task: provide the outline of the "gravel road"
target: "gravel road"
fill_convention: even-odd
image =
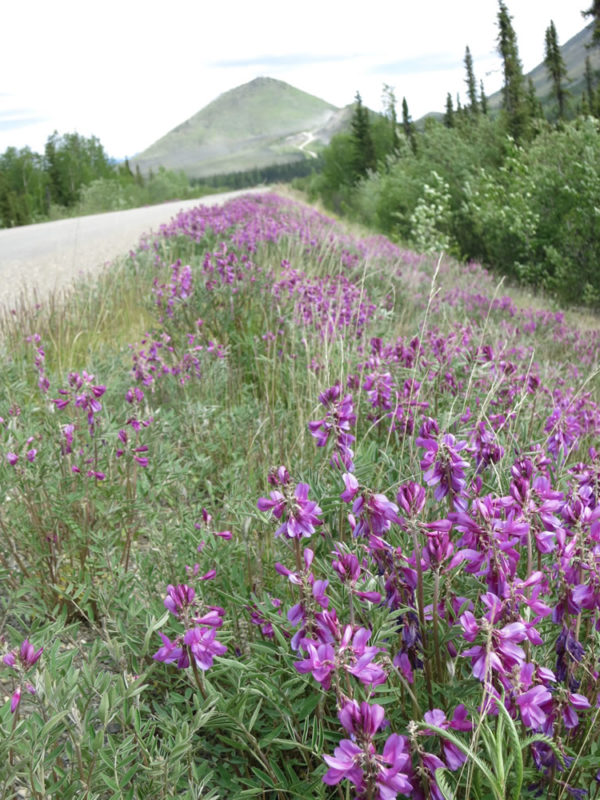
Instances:
[[[125,255],[138,244],[140,237],[166,223],[181,210],[191,208],[200,204],[209,205],[222,203],[233,197],[262,190],[253,189],[207,196],[196,200],[177,201],[153,206],[81,217],[0,230],[0,305],[12,307],[21,295],[30,296],[35,289],[39,298],[55,289],[67,287],[78,277],[98,272],[118,256]]]

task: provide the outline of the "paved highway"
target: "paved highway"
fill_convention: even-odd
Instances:
[[[54,290],[69,286],[76,278],[98,272],[118,256],[125,255],[137,245],[142,235],[158,229],[161,224],[166,223],[181,210],[202,204],[209,205],[224,202],[232,197],[260,190],[255,189],[208,196],[195,200],[178,201],[135,209],[106,213],[0,230],[0,304],[13,307],[21,295],[31,297],[35,291],[39,298]]]

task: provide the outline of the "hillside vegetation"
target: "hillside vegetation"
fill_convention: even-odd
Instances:
[[[0,795],[47,800],[286,798],[547,798],[554,800],[596,792],[599,757],[600,499],[598,330],[578,328],[565,316],[508,295],[481,266],[404,250],[381,236],[359,236],[310,208],[273,196],[253,196],[179,215],[95,284],[80,286],[63,305],[56,297],[4,319],[2,324],[0,578]]]
[[[402,120],[397,122],[394,93],[388,92],[384,115],[374,118],[365,112],[358,96],[350,131],[336,135],[322,154],[322,171],[295,184],[313,199],[319,197],[328,208],[358,220],[399,241],[409,242],[419,251],[432,252],[447,251],[464,261],[479,260],[509,279],[546,292],[562,303],[600,308],[600,282],[597,275],[600,258],[599,212],[600,206],[600,94],[592,61],[598,63],[598,54],[583,49],[593,39],[591,27],[565,53],[579,52],[579,61],[568,61],[581,67],[581,52],[588,52],[585,86],[575,116],[568,93],[570,76],[552,25],[547,30],[546,72],[552,82],[553,100],[543,105],[530,82],[528,89],[518,54],[516,38],[506,6],[501,1],[498,14],[499,48],[506,76],[500,112],[494,114],[477,78],[468,46],[465,55],[465,82],[468,88],[468,103],[455,108],[450,94],[443,120],[427,119],[422,131],[412,121],[405,98],[402,104]]]
[[[269,78],[257,78],[223,94],[188,120],[178,126],[132,160],[143,172],[163,166],[169,169],[182,170],[189,176],[195,178],[218,174],[242,171],[302,160],[307,156],[298,147],[303,141],[297,137],[303,132],[324,129],[336,116],[337,108],[282,81]]]

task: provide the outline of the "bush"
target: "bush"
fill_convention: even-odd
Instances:
[[[598,293],[593,288],[597,283],[597,267],[600,257],[599,223],[600,219],[600,146],[598,121],[589,118],[572,123],[556,130],[545,129],[527,149],[514,148],[505,165],[499,171],[482,170],[475,185],[469,188],[466,211],[471,221],[473,238],[468,256],[483,259],[507,274],[517,277],[525,282],[553,293],[563,302],[598,305]]]

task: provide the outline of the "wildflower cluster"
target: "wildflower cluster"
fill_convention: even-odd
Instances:
[[[52,714],[18,715],[21,699],[35,689],[34,669],[42,654],[29,640],[3,653],[1,678],[7,690],[8,791],[16,796],[27,769],[37,793],[72,784],[82,797],[106,790],[159,797],[167,775],[178,794],[210,788],[232,797],[263,793],[384,800],[459,797],[593,797],[600,779],[596,762],[600,712],[600,418],[594,373],[599,339],[572,331],[560,314],[520,308],[509,298],[491,298],[491,278],[478,266],[429,261],[376,236],[355,242],[330,219],[275,196],[263,195],[181,213],[136,255],[136,276],[143,276],[151,296],[144,312],[155,316],[118,377],[99,360],[96,373],[110,376],[106,386],[82,369],[60,383],[37,333],[25,343],[29,376],[33,350],[35,406],[12,387],[0,400],[4,507],[0,516],[0,567],[10,589],[0,596],[7,631],[22,617],[26,592],[39,593],[50,614],[29,638],[47,646],[40,630],[69,626],[47,664],[64,661],[66,679],[43,676],[70,715],[74,731],[66,730],[59,709],[56,740],[48,746],[39,731],[52,731]],[[104,686],[97,693],[92,669],[81,670],[88,694],[78,706],[70,650],[77,625],[100,632],[90,648]],[[60,753],[44,785],[24,743],[30,732],[35,752]],[[385,337],[397,294],[407,298],[400,336]],[[432,291],[431,282],[456,276],[459,286]],[[567,351],[570,364],[559,367],[547,353]],[[139,591],[145,578],[167,591]],[[181,561],[188,547],[197,549],[196,563]],[[82,746],[81,731],[93,731],[93,744]],[[147,628],[161,613],[168,624]],[[77,643],[77,659],[87,656],[86,645]],[[131,688],[129,670],[144,678]]]
[[[23,688],[30,694],[35,694],[36,690],[31,681],[29,674],[34,665],[38,662],[43,652],[43,648],[36,650],[29,640],[25,639],[18,650],[8,650],[2,657],[2,664],[11,669],[11,677],[14,687],[10,702],[10,711],[14,714],[20,706]]]

